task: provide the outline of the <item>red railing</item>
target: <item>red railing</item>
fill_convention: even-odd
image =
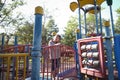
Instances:
[[[1,50],[0,51],[0,52],[5,53],[12,53],[16,52],[21,53],[26,53],[27,48],[26,50],[27,47],[30,51],[30,47],[33,45],[19,45],[15,46],[13,45],[9,45],[7,46],[3,46],[5,47]]]
[[[45,79],[50,80],[48,79],[55,80],[60,80],[65,78],[69,78],[71,77],[76,78],[76,73],[75,58],[74,60],[75,56],[75,52],[73,48],[65,45],[58,45],[54,46],[42,46],[42,50],[41,51],[42,57],[40,57],[40,63],[41,61],[40,70],[40,74],[41,80],[47,80]],[[32,61],[30,54],[28,54],[27,59],[25,57],[25,60],[23,54],[24,53],[20,53],[25,51],[25,46],[21,46],[23,45],[15,47],[10,47],[2,50],[3,52],[4,53],[0,54],[0,59],[2,62],[0,64],[1,65],[3,66],[0,66],[0,74],[1,80],[6,80],[6,76],[7,78],[7,80],[12,80],[14,78],[16,80],[22,80],[23,78],[17,75],[23,75],[26,80],[28,79],[26,78],[31,76],[32,63],[31,65]],[[51,51],[56,59],[55,59],[53,63],[53,61],[50,55],[51,55]],[[18,53],[16,54],[14,54],[16,47],[18,51]],[[52,65],[54,65],[54,72],[52,69]],[[59,56],[59,60],[57,59],[58,57],[58,53],[60,54]],[[13,62],[16,65],[14,66],[13,67]],[[59,62],[57,65],[56,62]],[[25,74],[20,74],[20,73],[24,73]],[[31,47],[33,46],[29,46],[29,48]],[[17,61],[15,60],[18,59]],[[22,68],[23,70],[20,69]],[[15,70],[13,71],[10,70]],[[6,75],[3,74],[8,74]],[[21,58],[22,56],[23,58]],[[12,68],[11,66],[12,64]],[[4,54],[5,53],[7,54]],[[24,66],[25,65],[27,66]],[[14,74],[16,75],[13,75]]]
[[[41,72],[40,70],[41,76],[43,80],[47,78],[47,79],[51,79],[52,78],[54,80],[55,78],[60,79],[62,79],[72,77],[76,78],[76,74],[75,70],[76,72],[75,65],[75,61],[74,56],[75,54],[74,49],[68,46],[62,45],[59,45],[55,46],[51,46],[43,47],[42,50],[41,66]],[[54,67],[54,71],[52,71],[52,65],[56,66]],[[51,54],[54,54],[54,56],[52,55],[51,57]],[[53,58],[55,59],[53,63]],[[57,65],[58,66],[60,67],[58,69]],[[61,57],[58,57],[59,55]],[[58,58],[60,59],[58,60],[57,58]],[[56,63],[58,62],[58,64]]]

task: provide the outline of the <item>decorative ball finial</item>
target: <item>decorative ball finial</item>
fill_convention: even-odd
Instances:
[[[110,26],[110,22],[109,21],[105,21],[104,24],[105,27],[109,27]]]
[[[80,29],[76,29],[76,33],[79,33],[80,31]]]
[[[52,32],[52,36],[55,36],[56,34],[56,32]]]
[[[43,14],[44,12],[42,7],[38,6],[35,8],[35,14]]]

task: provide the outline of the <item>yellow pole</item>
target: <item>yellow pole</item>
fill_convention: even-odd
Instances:
[[[7,63],[7,73],[6,80],[9,80],[10,71],[9,73],[10,69],[10,57],[5,57],[8,58]]]
[[[95,80],[98,80],[98,77],[96,77]]]
[[[16,60],[16,80],[18,80],[18,66],[19,68],[18,63],[18,59],[19,57],[17,55]]]
[[[24,69],[23,80],[25,80],[26,74],[26,55],[24,58]]]

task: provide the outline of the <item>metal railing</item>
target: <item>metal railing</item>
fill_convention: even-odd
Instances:
[[[41,49],[42,56],[40,58],[41,65],[40,66],[40,76],[42,79],[40,80],[45,80],[45,79],[49,80],[50,79],[54,80],[58,80],[70,77],[76,77],[76,72],[75,72],[76,70],[75,61],[74,57],[75,59],[75,52],[73,48],[65,45],[57,45],[55,46],[48,46],[42,47],[42,51]],[[29,53],[16,53],[12,52],[14,53],[4,53],[0,54],[0,80],[25,80],[29,77],[31,76],[32,65],[32,61],[31,57]],[[56,58],[53,62],[53,60],[50,55],[51,55],[51,49],[53,54],[52,57],[54,54],[54,58]],[[60,53],[59,58],[59,60],[57,59],[58,55],[58,53]],[[54,68],[54,72],[53,69],[53,67]],[[13,49],[15,49],[14,47]],[[53,66],[54,64],[54,67]]]
[[[41,72],[40,76],[42,79],[43,80],[47,79],[48,80],[48,79],[52,80],[50,79],[54,80],[58,80],[71,77],[76,77],[76,69],[75,64],[76,66],[75,61],[75,53],[73,48],[65,45],[57,45],[55,46],[51,46],[43,47],[42,50],[41,65],[40,70],[40,74]],[[53,66],[52,66],[53,64],[55,69],[53,71]],[[60,52],[60,57],[58,57],[58,56]],[[54,58],[53,56],[54,53]]]
[[[0,79],[3,80],[25,80],[27,73],[27,59],[29,56],[29,54],[23,53],[21,54],[0,54]]]

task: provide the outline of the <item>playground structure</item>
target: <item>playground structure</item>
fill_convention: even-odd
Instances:
[[[119,80],[119,66],[117,66],[120,63],[117,63],[119,61],[117,57],[118,57],[118,53],[115,53],[119,51],[118,48],[120,47],[116,46],[118,40],[119,43],[119,40],[117,39],[119,35],[115,35],[114,28],[112,10],[112,0],[98,0],[100,1],[94,0],[77,0],[77,2],[71,2],[70,4],[70,8],[73,12],[74,11],[78,8],[79,26],[80,32],[77,33],[77,38],[78,52],[80,64],[80,68],[81,74],[89,76],[89,80],[90,79],[93,79],[90,76],[92,76],[105,79],[110,80],[114,80],[115,78],[116,80],[115,75],[117,75],[118,79]],[[110,23],[109,21],[105,21],[104,23],[105,31],[105,37],[103,34],[103,25],[101,16],[101,10],[100,10],[102,2],[106,2],[110,9],[110,14],[111,26],[111,30],[110,27]],[[96,31],[88,35],[86,20],[86,15],[87,13],[91,13],[95,15],[95,20],[96,26],[95,24]],[[85,36],[87,38],[83,39],[82,39],[81,16],[81,10],[83,10],[84,14],[84,18]],[[118,72],[118,76],[116,73],[116,69],[117,67]],[[88,7],[88,6],[86,8],[86,4],[87,5],[92,5]],[[98,17],[98,13],[99,15],[99,20]],[[114,54],[114,58],[113,60],[113,56]],[[116,67],[115,67],[115,63],[116,63]],[[115,47],[116,47],[116,49],[114,48]],[[101,26],[98,26],[99,25]],[[82,78],[82,75],[81,76]]]
[[[3,80],[63,80],[67,78],[75,80],[87,80],[85,79],[93,80],[91,79],[100,80],[120,80],[120,60],[119,56],[120,50],[120,35],[115,35],[114,28],[112,12],[112,0],[105,0],[107,1],[101,0],[77,0],[77,2],[71,2],[70,7],[71,10],[74,11],[78,8],[79,20],[79,29],[77,30],[76,39],[77,40],[74,46],[74,48],[64,45],[52,46],[42,46],[41,43],[42,22],[43,9],[40,7],[36,7],[35,10],[35,21],[34,34],[33,45],[19,45],[17,44],[17,40],[15,37],[15,41],[14,46],[9,47],[5,48],[3,44],[4,44],[4,37],[2,37],[2,42],[0,58],[0,79]],[[100,7],[103,2],[107,2],[107,3],[110,8],[111,23],[111,27],[112,35],[110,33],[110,22],[108,21],[104,22],[105,32],[105,36],[103,36],[102,22],[101,15],[102,17]],[[59,66],[59,73],[53,72],[57,74],[54,77],[53,74],[51,70],[51,64],[52,62],[49,57],[51,48],[53,50],[55,55],[56,55],[58,51],[61,53],[60,65]],[[95,34],[90,34],[90,36],[87,36],[86,14],[86,13],[89,12],[93,14],[95,14],[96,22],[96,30]],[[85,29],[85,37],[87,38],[82,38],[81,21],[81,9],[85,11],[84,17]],[[88,4],[92,4],[93,5],[88,8],[83,8],[83,7]],[[99,12],[100,23],[98,23],[98,14]],[[54,65],[56,69],[56,62],[58,61],[54,61]],[[98,24],[100,24],[100,27],[98,27]]]

